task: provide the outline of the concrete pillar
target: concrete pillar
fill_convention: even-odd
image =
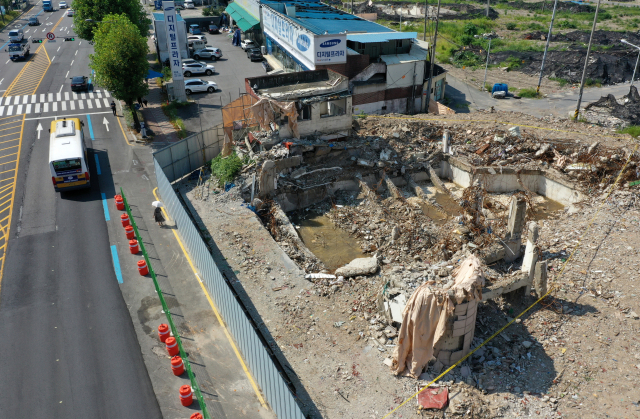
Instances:
[[[546,294],[548,290],[547,281],[548,281],[547,266],[547,261],[536,262],[533,282],[533,286],[535,290],[538,297],[539,298]]]
[[[528,273],[531,280],[533,277],[533,273],[535,269],[535,265],[537,258],[538,250],[536,246],[537,241],[539,232],[539,228],[536,222],[528,222],[528,234],[524,257],[521,270]]]
[[[510,262],[516,259],[520,256],[521,252],[520,248],[521,244],[522,228],[523,230],[526,211],[526,202],[522,199],[514,197],[511,202],[508,223],[508,232],[505,238],[505,261]]]
[[[271,195],[276,188],[276,167],[275,162],[271,160],[266,160],[263,164],[259,179],[259,193],[258,195],[261,199]]]
[[[450,152],[450,134],[449,130],[444,130],[442,144],[443,146],[443,150],[442,150],[444,154],[449,154]]]

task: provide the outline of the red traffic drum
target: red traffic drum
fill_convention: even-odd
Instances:
[[[184,370],[184,365],[181,357],[177,355],[171,358],[171,367],[172,371],[175,376],[179,376],[184,373],[185,369]]]
[[[135,233],[134,229],[131,225],[127,225],[126,227],[125,225],[125,232],[127,239],[131,240],[134,239],[135,239]]]
[[[169,325],[165,324],[160,324],[158,328],[158,335],[161,342],[164,343],[170,335]]]
[[[173,357],[174,356],[179,354],[179,347],[177,341],[174,337],[171,336],[167,338],[165,342],[167,351],[169,355]]]
[[[190,419],[203,419],[203,416],[198,412],[194,413],[190,416]]]
[[[123,200],[122,196],[118,194],[119,195],[115,195],[114,200],[115,200],[116,208],[119,210],[125,210],[124,200]]]
[[[140,275],[143,276],[147,275],[149,272],[148,266],[147,265],[144,259],[139,261],[138,260],[137,264]]]
[[[182,385],[179,390],[180,396],[180,400],[183,406],[189,406],[192,404],[193,400],[193,395],[191,387],[188,385]]]
[[[125,227],[130,225],[130,223],[129,218],[127,214],[121,214],[121,218],[122,226]]]
[[[130,251],[131,254],[136,254],[139,252],[139,248],[138,241],[134,239],[129,241]]]

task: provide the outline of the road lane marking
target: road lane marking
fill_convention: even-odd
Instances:
[[[94,154],[95,160],[96,161],[97,173],[99,175],[101,175],[101,170],[99,160],[98,154]]]
[[[108,209],[108,205],[105,193],[101,193],[103,207],[106,221],[110,221],[109,211]]]
[[[121,284],[123,283],[123,279],[120,267],[119,258],[118,259],[117,249],[115,245],[111,245],[111,250],[115,273],[118,283]]]
[[[0,181],[11,181],[3,186],[2,192],[9,190],[10,199],[9,199],[8,216],[3,217],[0,221],[0,227],[4,234],[0,238],[0,260],[0,287],[1,287],[5,263],[5,257],[7,244],[10,236],[11,221],[13,212],[13,205],[15,197],[16,187],[16,181],[19,169],[19,159],[17,156],[14,160],[5,163],[1,163],[6,170],[0,173]],[[24,129],[25,115],[22,115],[20,132],[16,140],[18,140],[18,152],[2,156],[0,152],[0,158],[8,157],[14,155],[19,156],[21,148]],[[13,174],[9,173],[12,171],[10,167],[6,167],[11,164],[15,164],[13,170]],[[5,209],[0,210],[0,216],[7,210]]]
[[[91,118],[89,114],[86,115],[87,118],[89,130],[90,136],[92,141],[96,140],[95,139],[94,137],[94,133],[93,131]]]
[[[56,115],[45,116],[30,118],[25,118],[25,121],[35,120],[50,119],[68,118],[78,116],[84,116],[88,115],[87,113],[80,113],[78,114]],[[104,111],[102,112],[95,112],[89,113],[89,116],[90,115],[110,114],[113,112],[109,111]],[[46,107],[47,103],[45,103]]]

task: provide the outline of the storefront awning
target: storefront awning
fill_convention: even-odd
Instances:
[[[259,21],[251,15],[244,9],[240,6],[234,2],[234,3],[229,4],[225,10],[232,18],[235,23],[243,32],[247,32],[255,27],[259,26]]]

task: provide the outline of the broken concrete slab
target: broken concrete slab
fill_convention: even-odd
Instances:
[[[418,395],[418,402],[419,406],[425,409],[441,409],[445,408],[448,404],[449,400],[449,393],[447,387],[428,387],[420,392]]]
[[[339,268],[335,271],[335,275],[345,277],[345,278],[363,275],[369,275],[375,273],[378,269],[378,259],[375,257],[371,257],[369,258],[358,258],[353,260],[345,266]]]

